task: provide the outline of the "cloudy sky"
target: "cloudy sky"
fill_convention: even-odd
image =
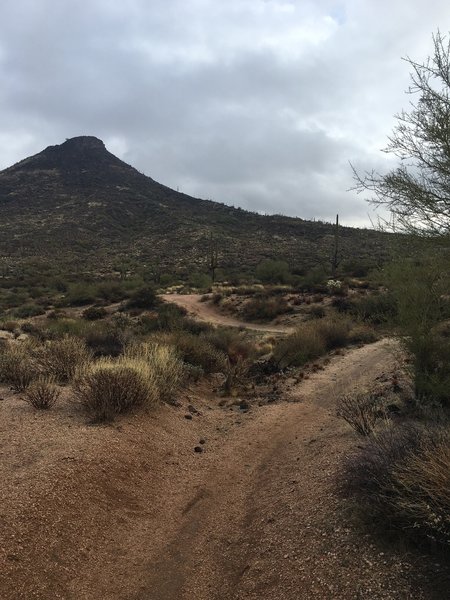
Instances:
[[[384,171],[393,166],[392,158],[380,152],[395,123],[394,114],[408,105],[409,66],[400,58],[408,55],[419,62],[432,52],[431,34],[439,28],[444,33],[450,30],[450,2],[446,0],[69,0],[1,0],[0,15],[0,169],[75,135],[93,135],[102,138],[110,151],[161,183],[189,194],[262,212],[331,220],[338,211],[344,224],[368,225],[371,210],[362,197],[346,190],[353,185],[349,161],[359,169],[374,168]]]

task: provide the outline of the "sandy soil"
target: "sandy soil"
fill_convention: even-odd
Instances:
[[[380,373],[390,372],[395,362],[395,348],[386,340],[333,357],[328,366],[298,385],[287,385],[282,402],[243,411],[236,406],[218,406],[224,402],[209,392],[211,385],[184,391],[179,407],[162,406],[154,412],[121,419],[111,426],[88,426],[70,402],[63,402],[48,413],[36,413],[16,395],[2,389],[0,405],[0,475],[2,483],[0,502],[0,597],[4,600],[52,599],[77,600],[187,600],[420,599],[442,598],[443,575],[438,565],[430,579],[412,558],[378,546],[346,520],[343,502],[335,495],[335,475],[342,457],[356,447],[359,440],[348,427],[334,416],[334,400],[342,390],[369,385]]]
[[[201,302],[201,295],[193,294],[184,295],[172,294],[161,295],[162,300],[174,303],[186,309],[191,317],[215,325],[243,328],[258,331],[279,334],[290,333],[295,328],[279,324],[275,325],[271,324],[257,324],[245,322],[219,312],[214,305],[206,302]]]

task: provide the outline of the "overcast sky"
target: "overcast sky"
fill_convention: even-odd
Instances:
[[[396,163],[381,152],[395,123],[394,114],[408,106],[409,66],[400,58],[408,55],[419,62],[432,52],[431,34],[439,28],[444,33],[450,30],[450,1],[443,0],[2,0],[0,7],[0,169],[75,135],[93,135],[102,139],[110,151],[161,183],[189,194],[257,211],[331,220],[337,212],[345,224],[368,225],[370,209],[363,197],[347,191],[353,184],[349,161],[362,170],[373,167],[384,171]]]

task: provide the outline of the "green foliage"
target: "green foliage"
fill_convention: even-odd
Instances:
[[[83,311],[82,315],[84,319],[91,320],[98,320],[103,318],[108,315],[108,314],[107,310],[103,307],[99,306],[91,306]]]
[[[251,321],[269,321],[280,315],[292,311],[292,309],[283,297],[270,297],[258,296],[260,297],[255,297],[247,301],[243,309],[243,315],[246,320]]]
[[[189,284],[194,288],[201,290],[207,289],[211,286],[212,282],[212,278],[208,274],[200,272],[195,272],[190,275],[189,280]]]
[[[397,325],[400,338],[411,359],[411,369],[415,384],[416,397],[423,400],[437,400],[445,404],[450,402],[450,339],[440,325],[450,318],[450,274],[445,253],[422,248],[420,259],[412,260],[403,260],[393,264],[386,271],[387,281],[398,307]]]
[[[281,369],[292,366],[301,366],[313,359],[317,358],[326,352],[326,343],[315,327],[308,323],[303,326],[298,328],[296,332],[288,336],[276,345],[274,349],[274,359]]]
[[[45,311],[42,307],[35,304],[25,304],[14,310],[14,316],[18,318],[28,318],[40,315],[45,313]]]
[[[279,284],[288,283],[291,276],[288,263],[281,260],[274,260],[268,259],[259,263],[256,269],[256,276],[260,281],[264,283]]]
[[[156,293],[153,287],[147,286],[139,288],[132,293],[127,303],[127,307],[132,309],[136,309],[149,310],[154,309],[157,304],[157,300]]]

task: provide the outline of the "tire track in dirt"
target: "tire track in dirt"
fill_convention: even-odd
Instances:
[[[379,375],[392,367],[396,347],[385,340],[334,358],[326,370],[316,374],[290,392],[287,403],[265,408],[254,420],[238,431],[216,455],[213,468],[204,472],[202,491],[189,501],[175,533],[161,550],[157,561],[147,563],[145,582],[137,594],[128,596],[129,600],[240,600],[364,599],[431,598],[422,591],[418,582],[411,583],[413,566],[400,557],[376,550],[367,539],[342,524],[342,517],[334,490],[334,477],[341,459],[355,443],[354,435],[334,414],[334,399],[339,393],[356,388],[365,388]]]

